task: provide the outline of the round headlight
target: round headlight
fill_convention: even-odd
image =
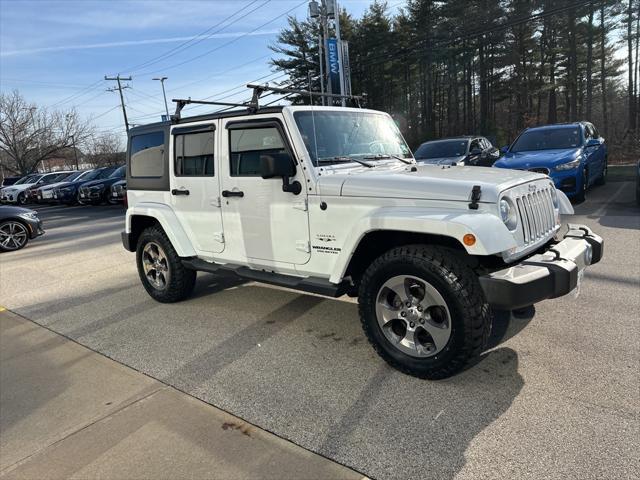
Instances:
[[[503,198],[499,203],[501,219],[505,224],[509,230],[515,230],[517,223],[517,217],[516,210],[512,203],[509,199]]]

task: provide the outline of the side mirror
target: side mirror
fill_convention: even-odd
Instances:
[[[274,153],[272,154],[264,154],[260,156],[261,178],[266,179],[281,177],[283,180],[283,184],[282,188],[284,192],[292,193],[296,195],[302,192],[302,185],[297,181],[289,183],[290,177],[295,176],[296,170],[292,157],[287,153]]]
[[[588,140],[586,144],[586,147],[593,147],[598,146],[598,148],[601,144],[601,141],[597,138],[592,138]]]
[[[506,154],[508,152],[509,146],[502,146],[504,147],[500,148],[500,152],[503,154]]]
[[[475,147],[477,148],[473,148],[470,152],[470,155],[474,156],[483,154],[482,153],[482,149]]]

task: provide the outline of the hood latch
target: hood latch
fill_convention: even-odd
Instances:
[[[481,197],[481,187],[480,185],[476,185],[472,187],[471,196],[471,203],[468,204],[469,209],[476,210],[478,209],[478,203]]]

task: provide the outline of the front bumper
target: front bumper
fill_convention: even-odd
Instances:
[[[547,251],[532,256],[515,265],[479,278],[481,286],[488,302],[493,308],[507,310],[525,307],[546,299],[559,297],[567,294],[577,287],[579,279],[579,274],[588,266],[598,262],[602,259],[604,242],[602,238],[591,231],[588,227],[581,225],[569,224],[569,228],[562,241],[551,246]]]
[[[564,171],[551,170],[550,177],[553,181],[557,189],[563,191],[569,198],[579,193],[581,189],[581,168],[576,168],[576,169]]]

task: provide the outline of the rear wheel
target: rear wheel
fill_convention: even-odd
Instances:
[[[144,287],[150,296],[161,303],[173,303],[187,298],[192,292],[195,285],[196,272],[184,267],[180,258],[162,229],[157,226],[147,228],[143,231],[138,241],[136,256],[138,272]]]
[[[29,237],[27,227],[19,221],[11,220],[0,223],[0,251],[6,252],[19,250],[25,247],[28,242]]]
[[[439,379],[448,377],[464,369],[475,357],[479,356],[487,344],[491,326],[490,310],[476,276],[472,270],[460,260],[452,250],[421,245],[396,247],[375,260],[363,275],[359,292],[359,312],[364,331],[373,347],[384,360],[398,370],[420,378]]]

